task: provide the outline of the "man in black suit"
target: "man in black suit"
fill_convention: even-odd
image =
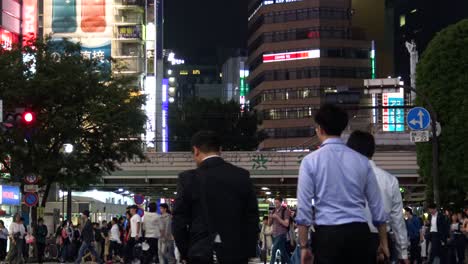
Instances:
[[[173,216],[173,233],[176,243],[181,255],[181,259],[191,264],[201,263],[206,264],[213,263],[214,253],[219,263],[234,263],[238,264],[247,263],[249,258],[256,256],[257,243],[259,230],[259,218],[257,201],[254,189],[251,181],[249,172],[224,161],[220,156],[221,148],[221,140],[214,132],[202,131],[193,136],[191,144],[194,159],[197,165],[197,169],[183,172],[179,176],[177,191]]]
[[[447,243],[447,239],[449,238],[449,224],[447,220],[443,214],[439,212],[436,205],[433,203],[428,206],[429,212],[429,216],[428,220],[430,225],[429,226],[429,240],[431,243],[431,248],[430,259],[429,263],[433,263],[434,259],[439,258],[441,264],[446,263],[446,257],[445,251]]]

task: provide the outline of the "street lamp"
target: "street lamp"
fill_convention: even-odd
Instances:
[[[67,220],[71,220],[72,202],[72,196],[71,189],[68,185],[67,201]],[[74,147],[72,144],[68,143],[64,144],[63,145],[64,153],[66,153],[68,155],[72,153],[74,149]]]
[[[430,101],[426,95],[420,92],[413,87],[406,85],[400,84],[400,80],[395,78],[396,79],[368,79],[364,80],[364,85],[367,89],[365,93],[375,94],[377,93],[392,92],[396,89],[402,88],[406,91],[412,92],[421,98],[423,102],[427,105],[427,109],[430,115],[431,119],[432,145],[432,165],[431,174],[433,181],[433,188],[434,200],[437,205],[440,206],[439,178],[438,171],[439,173],[439,144],[437,134],[437,114],[433,106]]]

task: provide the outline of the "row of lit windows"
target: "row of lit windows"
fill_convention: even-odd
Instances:
[[[319,106],[311,106],[307,107],[288,108],[282,109],[270,109],[262,111],[264,120],[271,120],[292,119],[296,119],[309,118],[313,116],[313,112],[318,109]]]
[[[311,137],[315,135],[315,130],[314,128],[309,126],[310,127],[305,127],[283,128],[276,128],[264,129],[264,131],[267,137],[272,138],[286,138],[307,137]]]
[[[250,101],[251,105],[254,106],[259,104],[263,102],[274,101],[284,100],[307,99],[317,97],[320,95],[320,87],[312,87],[310,88],[298,88],[280,89],[268,90],[264,91]]]
[[[321,67],[311,67],[288,69],[274,70],[266,71],[261,74],[251,81],[250,85],[253,89],[260,84],[265,81],[273,81],[294,80],[298,79],[321,78],[342,78],[359,79],[363,79],[370,78],[371,74],[371,68],[338,67],[333,67],[323,66]]]
[[[318,7],[314,8],[300,9],[268,13],[261,16],[253,23],[249,26],[249,34],[251,34],[260,28],[263,24],[280,23],[295,21],[299,21],[313,19],[333,19],[344,20],[350,18],[348,10],[336,8],[321,8]]]
[[[326,48],[324,49],[320,49],[320,57],[322,58],[326,57],[327,58],[339,58],[360,59],[370,59],[370,52],[368,49],[352,48]],[[301,51],[304,49],[293,49],[289,50],[284,50],[264,53],[260,55],[250,63],[250,72],[252,72],[259,66],[263,63],[263,55],[269,54],[282,53],[293,52],[297,51]]]
[[[303,0],[257,0],[255,4],[253,6],[249,11],[249,15],[248,20],[251,20],[260,9],[263,6],[274,4],[283,4],[285,3],[298,2]]]
[[[350,35],[350,31],[346,28],[324,27],[312,27],[314,28],[309,28],[293,29],[285,31],[267,32],[262,34],[254,41],[249,45],[248,49],[250,54],[264,43],[280,42],[287,41],[291,41],[309,39],[347,39]]]

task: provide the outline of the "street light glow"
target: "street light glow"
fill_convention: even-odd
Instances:
[[[68,144],[69,143],[63,145],[64,147],[64,152],[68,154],[72,153],[74,149],[74,146],[72,144]]]
[[[123,192],[123,190],[124,189],[120,188],[119,187],[118,192]]]

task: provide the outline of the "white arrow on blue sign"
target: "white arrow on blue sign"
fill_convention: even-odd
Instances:
[[[415,107],[410,110],[407,115],[407,123],[410,129],[418,131],[418,130],[422,130],[426,129],[429,125],[431,120],[429,112],[424,108],[420,107]]]

